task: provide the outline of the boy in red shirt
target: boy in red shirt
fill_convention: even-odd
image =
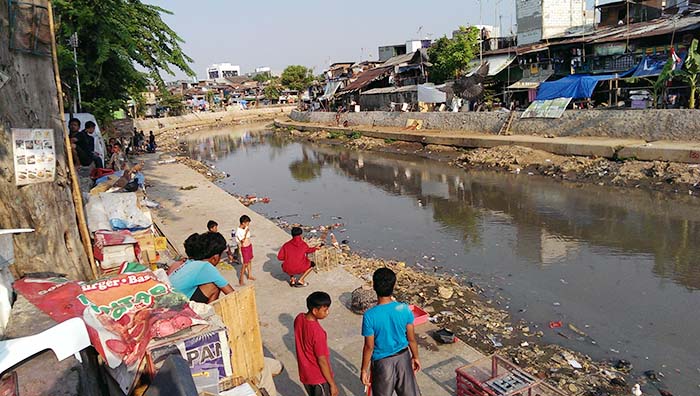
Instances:
[[[309,285],[305,279],[316,264],[308,259],[307,255],[316,251],[320,247],[309,247],[307,243],[302,239],[302,229],[299,227],[293,227],[291,231],[292,239],[283,245],[278,254],[278,260],[283,261],[282,266],[283,271],[290,276],[289,284],[293,287],[304,287]],[[301,274],[297,282],[296,276]]]
[[[318,291],[309,295],[306,300],[308,312],[304,313],[299,313],[294,322],[294,332],[297,358],[300,380],[309,396],[337,396],[339,392],[334,377],[329,360],[330,353],[327,344],[327,334],[318,321],[328,317],[331,298],[327,293]]]

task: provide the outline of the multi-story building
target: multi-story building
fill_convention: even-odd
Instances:
[[[235,77],[241,75],[241,70],[239,65],[233,65],[230,63],[222,63],[218,64],[213,64],[207,68],[207,79],[216,81],[218,83],[224,83],[226,77]]]
[[[571,27],[584,25],[586,21],[585,0],[516,0],[517,34],[517,39],[518,45],[522,45],[536,43],[562,33]]]
[[[428,48],[432,44],[432,40],[428,39],[421,40],[409,40],[404,44],[382,46],[378,47],[378,62],[384,62],[387,60],[396,56],[413,53],[421,48]]]

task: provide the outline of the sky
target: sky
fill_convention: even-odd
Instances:
[[[254,71],[255,67],[268,66],[278,75],[289,64],[299,64],[313,68],[315,74],[320,74],[330,63],[377,60],[379,46],[401,44],[410,39],[427,38],[436,39],[444,35],[448,35],[459,26],[476,25],[480,22],[479,0],[443,0],[439,2],[411,0],[357,0],[351,1],[323,0],[269,0],[249,1],[227,0],[146,0],[144,2],[160,6],[171,11],[174,15],[163,15],[164,21],[184,40],[183,51],[193,59],[191,67],[201,79],[205,76],[207,66],[216,63],[229,63],[240,65],[243,73]],[[515,0],[483,0],[481,18],[484,25],[501,24],[506,34],[515,23]],[[179,72],[174,76],[163,75],[166,81],[184,78],[184,73]]]

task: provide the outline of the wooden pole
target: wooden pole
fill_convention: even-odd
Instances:
[[[98,273],[93,253],[91,241],[83,207],[83,203],[78,181],[77,174],[71,153],[71,143],[64,116],[64,108],[62,88],[57,58],[57,53],[53,12],[51,0],[47,0],[49,20],[49,25],[51,33],[52,53],[52,58],[56,84],[57,88],[57,97],[61,123],[63,130],[67,160],[71,182],[71,187],[73,200],[76,211],[77,222],[84,248],[87,253],[94,279],[98,278]]]

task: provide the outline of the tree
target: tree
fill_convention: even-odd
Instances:
[[[264,83],[270,80],[271,80],[272,76],[270,72],[263,72],[256,75],[252,78],[253,80],[259,83]]]
[[[78,64],[84,109],[93,113],[101,121],[108,120],[114,110],[121,108],[131,92],[143,92],[150,80],[159,87],[164,86],[161,71],[173,75],[172,66],[190,75],[195,75],[187,64],[192,61],[181,49],[182,40],[161,18],[161,14],[171,14],[161,7],[143,3],[139,0],[55,0],[54,5],[57,24],[57,37],[60,73],[63,80],[69,82],[75,81],[72,49],[68,45],[68,38],[75,32],[79,37]],[[137,65],[146,71],[138,71]]]
[[[174,95],[166,90],[162,90],[159,103],[160,106],[167,109],[170,116],[177,116],[182,114],[184,110],[183,97],[182,95]]]
[[[314,78],[312,70],[304,66],[298,65],[289,65],[283,72],[280,79],[281,84],[288,89],[298,91],[299,102],[301,102],[302,91],[307,90],[314,80]]]
[[[431,80],[436,83],[443,83],[444,81],[456,78],[459,74],[465,72],[468,65],[478,52],[479,48],[478,43],[479,30],[475,27],[466,27],[460,26],[459,31],[454,34],[452,39],[444,36],[439,39],[428,49],[428,53],[432,66],[430,72]]]
[[[676,75],[689,84],[690,88],[689,106],[690,110],[695,108],[695,99],[698,80],[698,75],[700,72],[700,53],[698,53],[698,39],[693,39],[689,48],[687,56],[684,65],[684,69],[675,72],[674,75]]]
[[[272,80],[264,89],[264,95],[266,99],[271,100],[278,100],[282,92],[283,88],[279,82],[275,80]]]

